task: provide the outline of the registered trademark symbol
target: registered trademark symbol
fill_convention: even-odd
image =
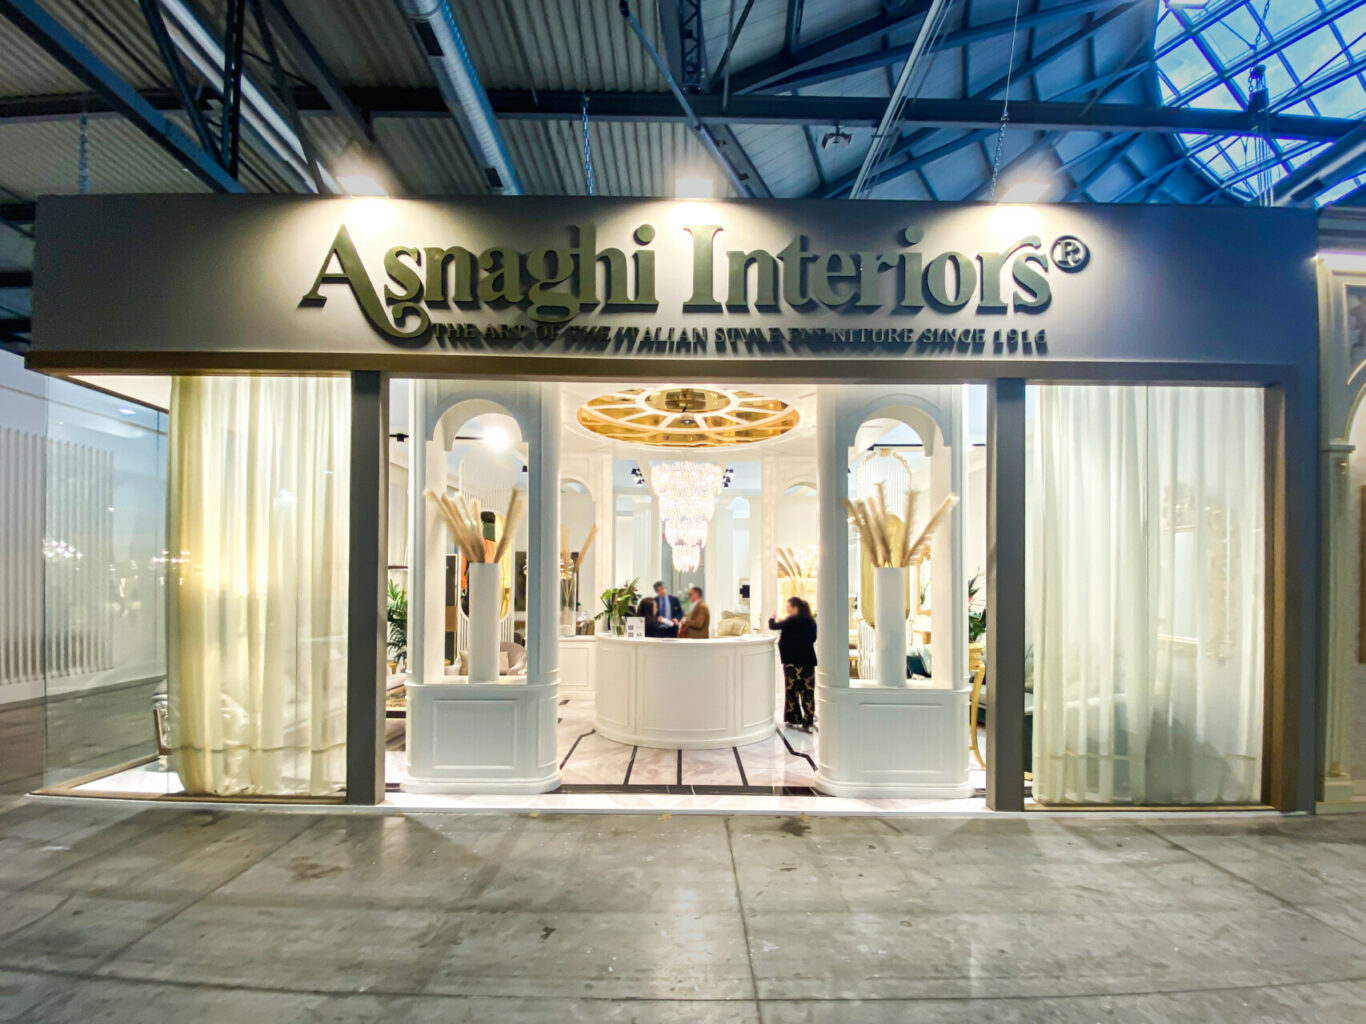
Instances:
[[[1052,245],[1051,254],[1054,263],[1060,270],[1070,273],[1075,273],[1083,269],[1089,261],[1090,256],[1089,249],[1080,239],[1070,236],[1060,236]]]

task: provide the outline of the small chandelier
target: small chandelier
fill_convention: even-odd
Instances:
[[[721,465],[705,462],[666,462],[652,464],[651,485],[659,501],[660,515],[664,525],[664,536],[672,551],[674,568],[682,572],[691,572],[698,568],[717,497],[725,485],[725,469]]]

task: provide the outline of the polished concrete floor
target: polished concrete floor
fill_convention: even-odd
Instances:
[[[961,819],[421,814],[333,815],[198,811],[8,797],[0,805],[0,1021],[95,1023],[128,1021],[271,1022],[800,1022],[1361,1022],[1366,1012],[1366,817],[1087,818],[1034,816]]]

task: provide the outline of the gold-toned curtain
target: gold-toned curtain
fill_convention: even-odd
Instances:
[[[174,380],[170,412],[169,531],[171,552],[168,686],[173,765],[188,793],[220,795],[326,795],[344,786],[350,397],[346,379],[325,378],[193,377]]]
[[[1039,386],[1031,478],[1027,490],[1030,530],[1027,572],[1033,671],[1034,796],[1046,803],[1247,804],[1260,801],[1263,713],[1265,576],[1263,395],[1252,388],[1068,386]]]

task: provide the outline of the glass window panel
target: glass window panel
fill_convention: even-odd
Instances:
[[[1259,4],[1257,11],[1268,31],[1274,36],[1279,36],[1286,30],[1306,20],[1320,10],[1314,0],[1273,0],[1268,4]]]
[[[1215,54],[1226,66],[1251,51],[1250,41],[1251,37],[1244,38],[1232,29],[1227,22],[1221,22],[1201,32],[1202,38]]]
[[[167,421],[163,412],[66,381],[51,380],[47,389],[44,476],[43,599],[47,784],[60,785],[157,756],[154,703],[165,682],[166,461]]]
[[[1172,53],[1161,59],[1160,64],[1163,70],[1176,89],[1184,92],[1196,83],[1213,75],[1213,69],[1194,42],[1188,41],[1175,49]]]
[[[1324,26],[1307,36],[1288,45],[1282,52],[1300,78],[1304,80],[1315,74],[1323,73],[1345,62],[1341,47],[1329,26]]]
[[[1301,116],[1328,116],[1358,120],[1366,110],[1366,90],[1356,76],[1330,85],[1327,81],[1342,70],[1351,53],[1366,54],[1366,5],[1359,6],[1291,43],[1290,36],[1303,30],[1307,20],[1322,14],[1323,4],[1314,0],[1277,0],[1269,4],[1235,4],[1218,21],[1201,29],[1203,45],[1214,55],[1207,59],[1193,41],[1183,43],[1158,60],[1159,77],[1167,80],[1161,90],[1162,102],[1208,109],[1241,110],[1250,72],[1241,70],[1226,83],[1214,83],[1211,62],[1224,66],[1245,58],[1253,50],[1277,49],[1275,56],[1265,62],[1266,86],[1274,110]],[[1178,137],[1194,163],[1208,174],[1230,182],[1238,193],[1256,194],[1287,172],[1283,165],[1251,175],[1246,172],[1263,164],[1267,157],[1264,146],[1230,140],[1214,149],[1202,135],[1187,133]],[[1275,140],[1274,147],[1293,165],[1300,164],[1319,149],[1297,140]],[[1289,97],[1294,103],[1283,106]]]
[[[1340,183],[1316,198],[1316,204],[1321,206],[1331,202],[1353,191],[1358,185],[1358,179],[1353,178]]]
[[[1245,55],[1252,47],[1255,42],[1259,48],[1264,47],[1268,41],[1264,35],[1258,43],[1259,27],[1247,5],[1242,5],[1221,20],[1220,25],[1230,32],[1235,33],[1242,41],[1243,49],[1239,52],[1239,56]]]
[[[1166,10],[1162,9],[1159,14],[1155,37],[1156,44],[1159,48],[1170,39],[1182,31],[1182,27],[1178,20]]]
[[[1315,94],[1313,101],[1321,116],[1354,119],[1366,108],[1366,94],[1357,78],[1354,77]]]
[[[1232,110],[1242,110],[1243,106],[1226,85],[1219,83],[1213,88],[1193,98],[1189,105],[1194,108]]]

